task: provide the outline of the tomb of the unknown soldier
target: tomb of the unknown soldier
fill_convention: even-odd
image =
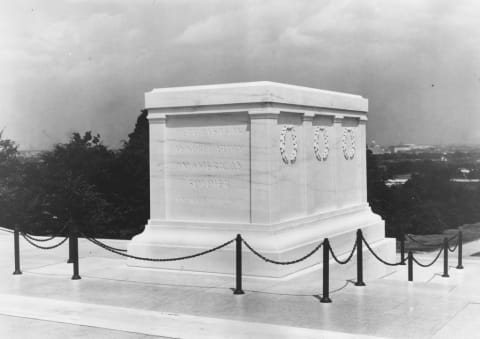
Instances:
[[[388,261],[395,261],[395,241],[385,237],[384,221],[369,208],[366,193],[366,132],[368,100],[360,96],[272,82],[257,82],[155,89],[145,94],[145,108],[148,112],[150,165],[150,218],[143,232],[132,239],[128,246],[128,254],[139,257],[168,258],[192,255],[225,243],[239,234],[253,248],[267,257],[280,261],[296,260],[312,250],[327,237],[338,255],[351,252],[357,229],[361,229],[364,237],[381,257]],[[212,273],[233,274],[235,269],[235,246],[226,246],[210,254],[179,261],[142,261],[129,259],[128,265],[173,270]],[[259,258],[243,246],[243,273],[248,276],[281,278],[321,263],[321,251],[294,265],[274,265]],[[386,268],[372,261],[370,265],[377,265],[379,276]],[[366,266],[370,262],[366,255]]]

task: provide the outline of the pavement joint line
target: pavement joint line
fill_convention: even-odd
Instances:
[[[244,289],[244,291],[251,293],[264,294],[271,295],[275,295],[293,297],[316,297],[317,295],[321,295],[321,293],[317,294],[296,294],[282,293],[270,292],[264,291],[250,290]]]
[[[449,289],[449,293],[453,293],[458,287],[458,285],[454,285],[451,289],[450,291]]]
[[[27,319],[39,321],[50,323],[60,324],[64,324],[72,326],[78,326],[88,328],[94,328],[105,329],[107,328],[101,327],[88,325],[80,324],[73,324],[69,322],[56,321],[56,320],[41,319],[23,316],[17,315],[13,315],[2,313],[0,313],[1,316],[16,318]],[[127,331],[112,329],[107,329],[113,331],[120,332],[132,333],[150,337],[155,338],[159,337],[157,336],[138,332]],[[162,336],[162,338],[169,339],[180,339],[182,338],[168,337]]]
[[[46,264],[41,266],[29,268],[26,269],[28,270],[39,269],[51,266],[62,264],[64,262],[55,262],[57,263]]]
[[[343,290],[349,286],[349,284],[353,284],[352,283],[350,280],[346,280],[345,284],[339,288],[338,289],[330,290],[329,292],[330,294],[334,294],[339,292]]]
[[[426,282],[426,283],[430,283],[436,276],[441,276],[440,274],[436,273],[434,273],[431,278],[429,278]]]
[[[463,311],[471,304],[470,302],[466,302],[464,306],[458,310],[447,320],[442,323],[442,326],[433,333],[431,337],[435,337],[443,328],[447,327],[449,323]]]
[[[379,277],[378,279],[384,279],[400,271],[397,268],[396,270],[392,270],[392,271],[384,275]]]
[[[117,279],[101,277],[91,276],[87,274],[81,274],[82,278],[86,278],[94,280],[98,280],[111,281],[127,283],[136,284],[163,286],[173,287],[188,288],[211,289],[230,289],[226,287],[216,286],[208,286],[192,285],[170,284],[163,283],[157,282],[147,282],[132,280]],[[69,277],[70,275],[63,274],[47,273],[37,272],[23,271],[30,274],[39,276],[52,277],[52,276],[57,277]]]
[[[30,275],[41,276],[57,278],[61,278],[68,277],[71,275],[66,275],[51,273],[42,273],[34,272],[27,270],[22,270],[22,275],[26,275],[26,276]]]

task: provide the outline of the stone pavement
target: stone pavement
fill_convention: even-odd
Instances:
[[[83,280],[71,281],[72,267],[65,262],[68,246],[46,251],[34,248],[22,240],[21,253],[23,275],[13,276],[13,242],[11,234],[0,232],[0,338],[9,338],[136,338],[362,338],[375,337],[408,338],[480,338],[478,331],[480,319],[480,258],[469,256],[480,250],[480,240],[464,245],[464,270],[450,269],[450,278],[441,278],[442,260],[430,268],[415,267],[413,283],[407,282],[406,266],[397,266],[381,279],[370,279],[366,272],[366,287],[356,287],[349,281],[355,278],[354,270],[331,266],[331,292],[332,304],[319,303],[322,289],[321,272],[316,266],[306,273],[281,280],[244,278],[245,296],[232,295],[233,278],[225,275],[182,273],[128,267],[124,259],[95,246],[84,240],[80,241],[80,273]],[[418,254],[419,261],[426,262],[434,257],[433,253]],[[109,245],[122,248],[127,242],[106,240]],[[456,254],[450,254],[450,266],[456,266]]]

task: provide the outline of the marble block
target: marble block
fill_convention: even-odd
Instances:
[[[372,212],[367,202],[366,189],[366,148],[365,131],[369,101],[359,96],[270,82],[243,83],[156,89],[145,94],[150,130],[150,219],[143,233],[134,237],[128,247],[128,253],[139,256],[162,258],[190,255],[217,246],[240,234],[261,253],[276,260],[291,260],[303,255],[328,236],[337,253],[345,253],[351,249],[357,227],[363,229],[366,237],[373,245],[391,252],[392,246],[379,246],[385,242],[384,221]],[[129,260],[129,265],[169,269],[232,274],[234,270],[234,244],[221,250],[195,259],[170,262],[154,262]],[[244,248],[243,269],[245,275],[269,277],[282,277],[321,262],[321,253],[297,265],[281,266],[264,263]]]

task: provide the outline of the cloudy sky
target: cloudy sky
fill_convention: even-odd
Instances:
[[[4,128],[4,135],[17,141],[23,149],[45,149],[53,143],[66,141],[70,132],[91,130],[100,133],[106,144],[117,147],[132,129],[143,103],[143,93],[157,87],[268,80],[359,94],[370,99],[368,138],[383,144],[409,142],[421,144],[480,143],[480,1],[413,0],[251,1],[205,0],[199,1],[169,0],[19,0],[0,3],[0,129]]]

